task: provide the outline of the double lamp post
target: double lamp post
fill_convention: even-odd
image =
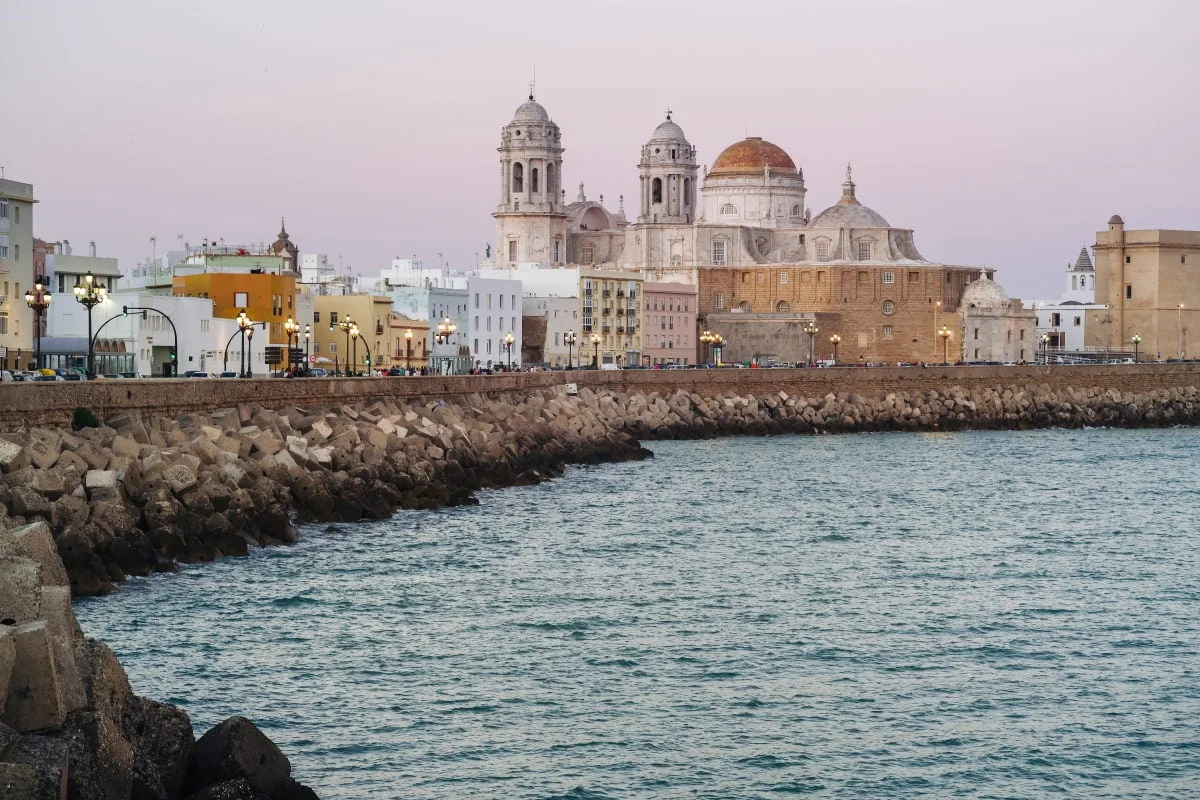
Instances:
[[[88,337],[87,376],[88,380],[95,380],[93,331],[92,324],[92,309],[106,300],[108,291],[106,286],[97,282],[93,274],[90,270],[72,289],[76,300],[87,308],[88,314]],[[40,361],[40,338],[39,336],[38,358]]]
[[[33,310],[35,319],[34,328],[36,338],[35,369],[42,369],[41,348],[41,343],[43,327],[42,318],[50,306],[53,297],[45,284],[45,277],[39,277],[33,288],[25,293],[25,300],[29,308]]]

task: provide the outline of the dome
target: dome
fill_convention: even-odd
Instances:
[[[535,101],[531,94],[529,99],[520,105],[516,111],[513,118],[513,122],[542,122],[549,121],[549,116],[544,107]]]
[[[750,137],[728,147],[718,156],[708,173],[708,177],[724,175],[761,175],[765,166],[773,170],[796,175],[797,171],[796,165],[789,155],[780,147],[759,137]]]
[[[1010,298],[1000,285],[989,279],[984,274],[978,279],[968,284],[963,292],[960,307],[996,308],[1005,306]]]
[[[659,124],[652,135],[651,140],[666,140],[683,142],[687,142],[686,136],[680,126],[675,123],[668,117],[665,121]]]
[[[1123,218],[1118,215],[1113,215],[1109,220],[1108,224],[1113,225],[1124,225]]]
[[[855,185],[852,180],[850,165],[847,164],[846,179],[842,186],[843,194],[837,203],[821,212],[809,225],[810,228],[891,228],[889,224],[882,216],[872,209],[861,204],[857,199],[855,193]]]

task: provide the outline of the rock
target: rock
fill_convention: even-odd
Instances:
[[[23,447],[5,439],[0,438],[0,471],[11,473],[23,468],[29,464],[29,456]]]
[[[0,624],[0,719],[4,718],[4,712],[12,675],[16,659],[16,649],[15,640],[10,631],[10,626]],[[6,725],[0,724],[0,760],[2,760],[4,753],[7,748],[7,739],[4,732],[10,730]]]
[[[196,742],[186,784],[194,791],[228,780],[246,779],[255,791],[268,794],[290,781],[290,763],[274,743],[245,717],[235,716],[224,721],[209,731]]]
[[[259,796],[255,792],[250,783],[243,778],[227,781],[212,785],[186,797],[186,800],[259,800]]]
[[[69,754],[66,743],[42,736],[20,736],[5,758],[7,763],[0,763],[0,790],[7,790],[11,784],[13,794],[0,794],[5,800],[64,800],[68,797]]]
[[[79,711],[69,715],[60,729],[47,735],[66,743],[69,756],[68,795],[83,800],[126,800],[130,798],[133,782],[133,756],[132,749],[113,720],[106,715],[88,711]]]
[[[139,458],[141,454],[141,444],[132,438],[118,434],[114,439],[110,448],[111,452],[113,456],[135,459]]]
[[[33,465],[42,470],[50,469],[59,460],[59,439],[55,436],[46,436],[33,439],[27,447],[29,458]]]
[[[60,586],[67,585],[66,573],[58,554],[52,534],[47,524],[41,520],[6,531],[0,531],[0,557],[10,552],[36,561],[41,567],[41,581],[43,585]]]
[[[179,708],[130,695],[121,727],[133,750],[133,797],[139,800],[167,800],[178,797],[188,768],[195,743],[194,733],[188,715]]]
[[[131,695],[125,670],[108,647],[95,639],[86,639],[75,644],[75,658],[83,679],[87,702],[87,708],[113,719],[121,719],[125,712],[127,698]]]
[[[193,471],[187,466],[183,464],[174,464],[166,469],[163,473],[163,477],[174,494],[179,495],[196,485],[197,479]]]
[[[50,501],[31,486],[13,486],[10,490],[10,500],[12,512],[17,515],[28,518],[35,516],[48,516],[50,512]]]
[[[41,613],[42,568],[35,560],[19,556],[5,556],[0,558],[0,625],[23,624],[37,620]]]
[[[94,500],[119,496],[117,485],[117,472],[113,470],[90,470],[85,474],[84,485],[89,497]]]
[[[63,723],[66,714],[60,689],[47,622],[39,620],[10,628],[16,654],[3,716],[0,721],[21,733],[57,728]]]

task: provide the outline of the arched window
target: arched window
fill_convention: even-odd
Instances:
[[[691,189],[690,178],[684,178],[684,206],[690,206],[690,199]]]
[[[801,208],[799,204],[793,204],[791,211],[791,217],[797,217],[801,216]]]
[[[512,183],[512,191],[515,193],[520,193],[524,191],[523,186],[524,183],[523,178],[523,166],[520,162],[513,164]]]
[[[729,203],[726,203],[721,206],[720,211],[720,215],[736,215],[738,211],[737,207],[733,204]]]
[[[557,189],[555,178],[555,165],[549,162],[546,166],[546,173],[545,177],[547,193],[551,195],[552,200],[553,196]]]
[[[659,178],[654,178],[652,182],[652,203],[657,204],[662,204],[662,180]]]
[[[531,169],[531,190],[534,194],[539,192],[539,172],[536,167]]]
[[[786,313],[790,312],[790,306],[788,302],[784,301],[779,301],[777,304],[776,311],[779,313]]]
[[[739,307],[740,311],[747,313],[751,312],[751,304],[748,300],[744,300],[739,303]]]

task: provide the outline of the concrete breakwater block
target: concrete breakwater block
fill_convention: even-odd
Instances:
[[[41,567],[41,581],[43,585],[60,586],[68,586],[69,582],[65,568],[58,554],[53,535],[48,524],[43,520],[38,520],[32,523],[0,532],[0,557],[16,555],[36,561]]]
[[[0,721],[21,733],[45,730],[61,726],[66,715],[50,633],[46,621],[40,620],[11,628],[11,637],[15,645],[15,658],[9,681],[4,711]]]

